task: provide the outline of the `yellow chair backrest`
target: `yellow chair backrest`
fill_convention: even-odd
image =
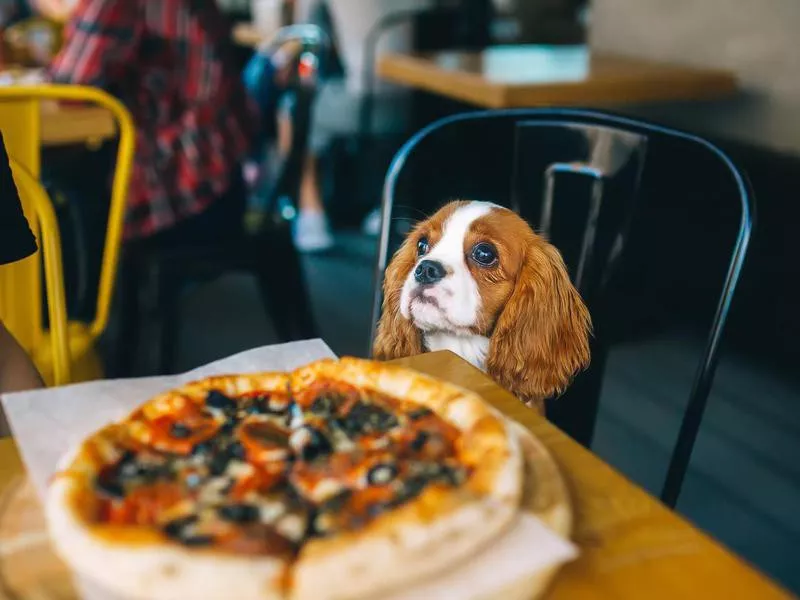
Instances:
[[[126,108],[115,98],[99,89],[64,85],[0,86],[0,126],[9,154],[13,159],[15,180],[20,188],[25,213],[44,253],[46,268],[48,248],[52,256],[57,255],[58,268],[60,272],[60,246],[57,223],[48,217],[52,210],[42,209],[44,191],[33,186],[28,179],[38,182],[40,176],[41,122],[42,101],[86,102],[107,109],[117,122],[119,137],[116,165],[111,192],[109,216],[95,317],[89,329],[94,339],[107,327],[114,284],[116,278],[122,237],[127,191],[131,174],[135,141],[133,120]],[[0,318],[28,352],[33,353],[45,338],[42,315],[42,284],[39,258],[32,257],[0,269]],[[48,287],[47,300],[58,302],[58,291],[50,289],[52,282],[45,268],[45,281]],[[49,338],[54,346],[52,359],[57,360],[60,352],[55,348],[59,334],[54,330]],[[47,306],[50,319],[60,311],[59,307]],[[63,293],[63,276],[59,275],[61,285]],[[56,376],[56,384],[65,382]]]

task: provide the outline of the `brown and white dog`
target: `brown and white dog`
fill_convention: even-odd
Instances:
[[[563,392],[575,374],[587,366],[590,357],[589,342],[591,323],[588,311],[569,278],[563,259],[557,250],[529,227],[527,223],[512,211],[488,202],[451,202],[430,218],[418,224],[392,259],[385,275],[383,313],[378,328],[373,351],[376,359],[384,360],[444,349],[450,350],[484,371],[530,406],[543,410],[544,400]]]

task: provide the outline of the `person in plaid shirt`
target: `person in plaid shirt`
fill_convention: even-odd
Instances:
[[[258,113],[249,103],[236,67],[229,58],[230,27],[213,0],[77,0],[65,29],[65,45],[49,67],[49,75],[53,82],[98,86],[118,96],[132,112],[137,129],[135,165],[128,200],[125,233],[127,241],[145,238],[206,236],[240,227],[245,197],[240,168],[258,127]]]

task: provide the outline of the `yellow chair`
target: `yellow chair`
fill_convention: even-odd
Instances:
[[[54,385],[103,378],[102,366],[95,348],[97,339],[107,327],[119,259],[127,191],[131,173],[135,139],[133,121],[128,111],[118,100],[98,89],[76,86],[50,85],[0,87],[0,126],[12,163],[12,170],[22,198],[24,210],[43,252],[50,329],[44,331],[42,315],[42,279],[38,255],[0,269],[0,317],[33,359],[48,384]],[[92,323],[67,322],[64,295],[59,231],[50,200],[40,184],[41,116],[42,103],[46,101],[88,102],[108,110],[118,123],[119,145],[110,201],[109,217],[101,270],[95,317]]]

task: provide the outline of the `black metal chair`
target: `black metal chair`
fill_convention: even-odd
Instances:
[[[488,200],[511,207],[528,220],[561,250],[575,284],[590,308],[595,326],[592,366],[578,377],[562,398],[548,406],[548,417],[586,447],[591,444],[609,340],[615,324],[609,317],[609,282],[617,269],[628,239],[646,164],[663,159],[665,145],[688,162],[703,158],[713,164],[720,181],[727,177],[741,210],[737,236],[724,284],[690,395],[662,493],[663,502],[675,506],[714,378],[722,335],[746,255],[754,222],[754,204],[744,176],[722,150],[697,136],[629,119],[588,111],[565,109],[533,109],[468,113],[445,118],[421,130],[399,150],[386,177],[383,198],[381,233],[375,271],[371,343],[380,314],[382,295],[380,286],[391,250],[400,244],[404,231],[396,225],[406,219],[418,220],[420,211],[433,211],[446,201],[457,198]]]
[[[124,252],[121,277],[121,326],[114,358],[114,375],[127,376],[131,374],[137,350],[141,317],[141,294],[147,276],[154,273],[157,287],[156,311],[160,340],[158,371],[162,374],[173,373],[181,322],[180,301],[189,283],[210,280],[227,273],[248,272],[256,278],[265,308],[280,342],[316,337],[316,327],[310,308],[303,267],[292,240],[290,225],[281,212],[279,199],[286,198],[296,206],[308,142],[312,107],[317,90],[322,52],[329,42],[321,30],[313,25],[284,27],[273,41],[261,48],[259,52],[271,52],[288,41],[301,43],[289,88],[295,97],[292,107],[292,142],[288,153],[282,157],[275,179],[267,184],[265,205],[256,230],[248,230],[244,224],[220,242],[185,245],[146,245]],[[247,192],[242,185],[242,202]]]

